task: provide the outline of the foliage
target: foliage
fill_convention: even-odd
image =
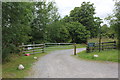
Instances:
[[[91,38],[96,38],[101,35],[101,24],[103,22],[102,19],[100,19],[99,17],[96,17],[94,18],[94,27],[92,29],[94,29],[94,31],[92,35],[94,35],[94,37],[91,37]],[[94,27],[96,27],[94,28]]]
[[[90,37],[93,38],[91,37],[96,37],[98,33],[98,28],[100,25],[98,21],[97,23],[98,19],[101,19],[97,17],[94,17],[95,12],[95,8],[92,6],[94,5],[92,2],[92,4],[89,2],[83,2],[81,5],[81,7],[75,7],[74,10],[73,9],[70,13],[70,17],[69,15],[70,18],[66,17],[64,18],[67,19],[65,18],[70,19],[70,23],[71,21],[75,22],[78,22],[82,24],[82,25],[86,27],[86,28],[90,33]]]
[[[44,41],[44,33],[46,25],[47,21],[48,23],[48,19],[47,8],[46,10],[47,6],[45,2],[38,2],[36,3],[35,4],[34,17],[35,17],[32,23],[31,24],[32,31],[31,34],[32,38],[30,42],[32,42],[39,43],[39,42],[43,43]]]
[[[114,39],[116,36],[115,32],[111,26],[109,28],[105,23],[101,28],[101,33],[103,38],[110,38]]]
[[[46,33],[45,35],[47,25],[48,25],[53,22],[58,20],[59,18],[59,12],[58,14],[57,9],[54,2],[49,2],[48,4],[45,2],[38,2],[36,3],[35,4],[36,10],[34,11],[34,15],[35,17],[32,23],[31,22],[32,34],[31,32],[32,39],[30,41],[32,42],[39,43],[43,43],[47,40],[45,39]]]
[[[107,17],[106,20],[108,20],[111,28],[112,28],[112,31],[113,29],[116,35],[117,35],[118,43],[118,47],[120,50],[120,1],[118,1],[116,0],[115,5],[114,14],[112,14],[112,15]]]
[[[2,20],[2,36],[3,34],[2,41],[2,45],[3,43],[2,47],[3,55],[2,54],[3,60],[3,61],[5,60],[7,56],[11,53],[16,53],[20,52],[18,50],[18,46],[22,44],[20,43],[25,43],[26,41],[30,39],[30,37],[28,35],[31,30],[30,26],[29,25],[32,19],[32,15],[33,5],[32,3],[24,3],[20,2],[22,3],[18,2],[19,3],[11,2],[13,3],[9,2],[3,2],[2,5],[2,12],[5,13],[1,16],[3,17]]]
[[[13,53],[18,53],[20,52],[19,47],[22,43],[26,43],[25,44],[34,42],[37,43],[41,43],[45,42],[45,36],[46,26],[51,23],[58,20],[60,17],[54,2],[50,2],[46,3],[45,1],[40,1],[42,2],[31,2],[33,3],[25,2],[3,2],[2,8],[2,12],[4,13],[2,16],[2,32],[3,36],[2,40],[3,42],[2,49],[3,53],[2,58],[3,56],[3,61],[9,61],[9,55],[11,55]]]
[[[73,43],[86,43],[87,41],[88,36],[89,38],[89,31],[86,30],[85,26],[84,26],[81,24],[77,22],[70,22],[72,23],[67,23],[66,25],[68,29],[70,35]]]
[[[70,39],[70,35],[67,29],[64,24],[65,23],[63,23],[60,21],[55,21],[57,22],[53,22],[53,23],[48,25],[46,33],[48,41],[49,42],[59,43],[62,42],[68,42]]]
[[[115,16],[117,18],[116,21],[115,25],[116,25],[115,29],[117,33],[118,43],[118,48],[120,51],[120,1],[116,2],[116,3],[115,7],[116,5],[115,11],[116,9]]]

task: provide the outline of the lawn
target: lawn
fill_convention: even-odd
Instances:
[[[47,54],[48,53],[38,53],[33,55],[27,56],[20,56],[16,55],[12,57],[14,58],[9,62],[5,64],[2,65],[2,78],[23,78],[28,75],[28,73],[31,67],[36,60],[33,58],[35,56],[40,58],[41,57]],[[23,64],[25,68],[24,70],[18,70],[17,68],[19,64]]]
[[[102,52],[95,51],[97,52],[86,53],[86,51],[83,51],[77,54],[78,57],[82,59],[90,60],[103,61],[107,61],[118,62],[118,50],[108,50],[104,51],[100,51]],[[98,57],[94,57],[93,55],[96,55],[97,53]]]

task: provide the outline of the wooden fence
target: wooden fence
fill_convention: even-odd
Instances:
[[[59,48],[65,48],[63,49],[68,48],[64,45],[72,45],[74,49],[74,55],[76,55],[76,43],[46,43],[44,44],[36,44],[24,45],[24,44],[20,46],[20,49],[22,53],[36,54],[37,53],[44,53],[46,49],[47,48],[51,49],[52,47],[56,49]],[[60,47],[55,47],[58,46]]]
[[[87,46],[86,51],[89,52],[93,52],[98,50],[101,51],[102,50],[115,49],[117,48],[116,41],[112,41],[114,42],[109,42],[95,43],[88,43]]]
[[[22,54],[23,53],[27,53],[31,54],[40,53],[44,53],[44,44],[31,44],[27,45],[22,45],[20,46]]]

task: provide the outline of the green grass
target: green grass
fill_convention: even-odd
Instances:
[[[31,53],[41,52],[43,51],[39,49],[35,51],[30,50],[29,52],[24,52],[24,54]]]
[[[83,52],[78,53],[78,57],[82,59],[90,60],[103,61],[107,61],[118,62],[118,50],[108,50],[99,52],[98,51],[96,52],[86,53],[86,51],[81,51]],[[96,54],[100,57],[95,58],[97,57],[93,57],[93,55],[95,55]]]
[[[56,46],[58,45],[54,46],[53,46],[45,48],[45,51],[48,52],[57,50],[61,50],[70,49],[74,49],[74,46],[72,45],[64,45]],[[76,48],[85,48],[86,46],[86,44],[76,44]]]
[[[76,44],[76,48],[86,48],[86,44]]]
[[[12,57],[14,58],[9,62],[5,64],[2,65],[2,77],[5,78],[23,78],[28,75],[29,72],[32,65],[36,60],[32,58],[35,56],[37,57],[41,57],[47,54],[48,53],[38,53],[33,55],[27,56],[17,56],[17,55]],[[25,68],[24,70],[18,70],[17,68],[19,64],[23,64]]]
[[[102,38],[101,41],[102,42],[107,42],[116,41],[117,39],[106,38]],[[88,42],[93,42],[98,43],[99,42],[99,38],[91,38],[93,39],[88,39]]]

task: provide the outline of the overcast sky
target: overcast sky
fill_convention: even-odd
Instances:
[[[74,9],[74,7],[80,7],[82,2],[84,1],[88,2],[89,1],[92,3],[94,3],[94,6],[96,11],[94,12],[96,12],[95,16],[98,17],[102,18],[103,19],[109,15],[113,13],[114,5],[114,4],[113,0],[54,0],[56,3],[60,14],[62,18],[66,15],[69,15],[70,11]],[[105,20],[104,23],[106,23]]]

